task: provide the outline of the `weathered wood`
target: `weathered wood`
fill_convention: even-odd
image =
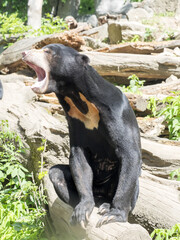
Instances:
[[[169,229],[175,224],[180,222],[180,182],[169,180],[164,179],[150,175],[143,171],[140,180],[140,192],[138,200],[135,208],[133,214],[135,221],[139,223],[144,227],[151,232],[155,228],[165,228]]]
[[[180,164],[180,147],[166,144],[159,143],[143,137],[141,139],[142,148],[143,168],[154,175],[166,178],[168,178],[171,171],[179,168]]]
[[[131,222],[142,223],[140,224],[150,231],[151,231],[155,228],[171,228],[175,224],[180,221],[180,216],[178,213],[180,210],[180,202],[179,197],[180,191],[180,183],[173,181],[159,178],[151,175],[143,171],[142,173],[142,177],[140,177],[140,194],[136,206],[130,219]],[[120,240],[129,239],[149,239],[142,228],[137,225],[132,225],[128,223],[112,223],[105,225],[100,228],[95,227],[96,223],[100,217],[97,213],[97,208],[95,208],[91,215],[89,224],[85,232],[77,226],[71,226],[69,222],[72,214],[72,209],[67,205],[60,201],[55,193],[53,187],[46,175],[45,182],[45,187],[48,189],[47,193],[48,195],[49,209],[57,234],[65,239],[81,239],[84,237],[85,240],[88,235],[88,239],[96,240],[105,239],[122,239]]]
[[[101,52],[112,53],[123,53],[140,54],[144,54],[159,53],[163,52],[165,48],[168,48],[173,49],[177,47],[180,47],[180,40],[170,40],[172,41],[154,42],[134,42],[124,43],[113,45],[111,45],[108,47],[101,48],[95,51]]]
[[[147,110],[147,107],[148,103],[146,99],[141,95],[130,93],[126,92],[128,93],[125,93],[125,94],[128,99],[131,106],[133,110],[140,112],[143,112]]]
[[[166,124],[164,124],[164,116],[160,116],[162,117],[154,118],[149,117],[147,118],[141,117],[137,117],[137,119],[141,134],[142,133],[151,136],[158,136],[165,135],[164,133],[166,128]]]
[[[49,210],[56,232],[57,236],[61,239],[66,240],[72,239],[73,240],[102,240],[106,239],[113,240],[142,240],[140,239],[146,240],[151,239],[148,234],[146,230],[139,225],[135,224],[123,223],[110,223],[106,225],[101,226],[100,228],[96,228],[96,224],[98,220],[99,220],[101,216],[97,214],[97,208],[94,208],[89,220],[89,223],[86,230],[84,230],[77,225],[75,226],[70,225],[70,220],[72,212],[72,208],[67,205],[60,200],[57,196],[51,183],[47,175],[44,180],[45,188],[46,186],[47,191],[49,206]]]
[[[129,77],[130,75],[135,74],[140,78],[148,80],[158,79],[163,80],[167,78],[172,74],[180,78],[180,57],[172,56],[166,56],[162,54],[154,55],[120,54],[122,53],[107,53],[87,52],[85,53],[90,59],[90,64],[97,70],[100,75],[105,76],[119,76],[125,78]]]
[[[46,35],[33,38],[26,38],[18,41],[11,46],[3,52],[1,53],[0,58],[0,70],[4,73],[10,72],[8,73],[14,72],[27,68],[27,64],[25,64],[22,60],[22,52],[28,50],[32,48],[34,48],[38,49],[43,47],[46,45],[53,43],[60,43],[71,47],[77,49],[75,50],[79,50],[82,44],[83,46],[84,42],[84,41],[82,37],[81,37],[76,33],[72,30],[70,31],[66,31],[61,33],[57,33],[50,35]]]
[[[149,95],[154,95],[156,98],[156,96],[161,94],[162,95],[168,96],[169,95],[174,95],[173,92],[180,91],[180,79],[172,75],[166,81],[159,84],[152,85],[146,86],[145,86],[139,90],[144,94]]]

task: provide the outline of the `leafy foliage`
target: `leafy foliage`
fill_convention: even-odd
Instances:
[[[0,3],[0,13],[2,14],[6,12],[8,12],[10,14],[15,13],[17,14],[19,18],[21,18],[25,20],[27,19],[27,12],[28,0],[18,1],[20,0],[1,0]]]
[[[146,28],[145,30],[144,39],[145,42],[150,42],[154,40],[153,33],[151,29],[150,28]]]
[[[129,0],[132,2],[142,2],[144,0]]]
[[[128,80],[130,80],[130,82],[129,86],[125,87],[126,86],[122,86],[122,88],[121,88],[123,92],[127,92],[140,93],[139,88],[143,87],[145,80],[139,80],[139,78],[134,74],[130,76],[129,75]]]
[[[162,115],[166,116],[165,117],[166,122],[167,120],[168,126],[170,137],[169,135],[170,139],[176,140],[180,140],[180,95],[178,96],[174,96],[176,97],[170,96],[165,98],[162,102],[164,104],[166,104],[165,108],[162,109],[159,113],[160,117]]]
[[[23,20],[19,18],[17,13],[14,13],[8,16],[8,14],[6,13],[1,14],[0,12],[0,34],[2,34],[5,39],[5,34],[11,34],[9,35],[16,34],[22,34],[26,32],[31,28],[29,27],[24,25],[24,24]]]
[[[151,111],[152,110],[153,117],[165,115],[165,120],[167,123],[168,124],[169,136],[170,139],[179,141],[180,139],[180,94],[179,96],[177,92],[177,96],[169,96],[165,98],[161,101],[155,98],[151,98],[148,107]],[[162,109],[163,110],[157,111],[157,106],[158,102],[166,106]]]
[[[40,28],[36,30],[30,30],[28,36],[32,35],[35,36],[39,36],[47,34],[59,33],[69,28],[66,22],[61,18],[59,16],[53,17],[51,14],[47,13],[46,15],[45,13],[45,18],[42,18],[42,23]]]
[[[170,230],[168,229],[155,229],[151,234],[151,238],[154,240],[180,240],[180,224],[177,224],[173,226]]]
[[[38,188],[33,179],[33,183],[30,179],[34,176],[29,173],[27,169],[21,164],[20,159],[20,154],[24,153],[25,150],[22,142],[20,138],[17,134],[13,133],[9,130],[8,123],[7,121],[2,121],[0,128],[0,239],[3,240],[13,239],[32,240],[48,240],[45,238],[43,238],[44,228],[44,224],[43,219],[46,213],[45,209],[43,207],[46,202],[45,197],[42,190]]]
[[[81,0],[80,2],[79,11],[78,11],[80,15],[88,14],[92,14],[95,13],[95,5],[94,0]]]
[[[67,25],[64,20],[58,17],[54,17],[50,14],[46,14],[46,18],[42,18],[42,24],[40,28],[36,30],[32,30],[30,26],[25,26],[25,23],[21,20],[23,19],[18,18],[17,13],[14,13],[10,15],[7,15],[7,13],[3,13],[5,14],[0,14],[0,34],[3,34],[4,38],[6,33],[11,35],[14,34],[22,34],[26,33],[27,36],[34,35],[38,36],[47,34],[51,34],[63,31],[69,27]]]
[[[17,13],[17,16],[23,20],[23,21],[27,21],[27,16],[28,4],[28,0],[18,1],[20,0],[1,0],[0,3],[0,13],[3,14],[3,13],[8,12],[9,15],[13,13]],[[43,0],[43,4],[42,9],[44,14],[45,13],[51,11],[51,8],[50,1],[47,0]]]
[[[179,169],[173,170],[170,174],[170,179],[180,181],[180,167]]]

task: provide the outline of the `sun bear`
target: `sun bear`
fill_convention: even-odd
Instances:
[[[95,205],[99,207],[98,213],[102,215],[97,225],[98,227],[109,222],[124,222],[128,220],[128,216],[135,206],[138,197],[139,189],[139,179],[141,168],[141,154],[139,130],[135,115],[125,95],[116,87],[101,77],[89,64],[89,59],[86,55],[78,53],[76,50],[61,44],[50,44],[39,50],[34,49],[22,53],[23,59],[37,74],[37,82],[32,86],[32,90],[36,93],[47,93],[54,92],[56,95],[65,112],[69,128],[70,146],[70,150],[69,165],[57,165],[52,167],[49,172],[49,176],[60,199],[74,208],[71,221],[85,227],[88,222],[89,217]]]

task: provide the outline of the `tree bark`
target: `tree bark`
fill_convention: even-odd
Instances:
[[[37,29],[40,28],[41,24],[42,10],[42,8],[43,0],[28,0],[28,25],[32,26],[33,29]]]
[[[78,225],[73,226],[70,224],[70,220],[72,213],[73,209],[58,198],[50,181],[47,175],[44,179],[45,188],[48,189],[47,191],[50,215],[53,222],[52,222],[54,226],[56,231],[56,235],[61,239],[66,240],[72,239],[73,240],[102,240],[106,239],[113,240],[141,240],[141,239],[145,240],[149,240],[151,239],[146,230],[137,224],[123,223],[110,223],[106,225],[101,226],[100,228],[96,228],[96,224],[98,220],[99,220],[101,216],[97,214],[97,208],[95,207],[90,217],[88,226],[85,231]]]
[[[173,56],[167,56],[162,54],[156,55],[125,54],[115,53],[107,53],[87,52],[85,53],[90,59],[90,63],[97,71],[100,75],[105,76],[118,76],[126,78],[133,74],[137,74],[139,78],[147,79],[147,81],[151,81],[155,79],[163,80],[167,78],[172,74],[180,78],[180,57]]]
[[[180,164],[180,144],[179,146],[175,146],[166,144],[159,143],[150,139],[141,137],[141,140],[142,148],[143,168],[154,175],[159,176],[164,178],[168,178],[171,171],[172,171],[179,168]]]
[[[129,219],[130,223],[139,223],[151,232],[155,228],[171,228],[175,224],[180,221],[180,206],[179,195],[180,183],[173,181],[159,178],[151,175],[143,171],[140,180],[140,194],[135,208]],[[47,192],[48,198],[50,215],[53,220],[53,224],[55,227],[57,235],[63,237],[62,239],[83,239],[93,240],[114,239],[118,240],[141,239],[146,240],[150,239],[145,230],[141,226],[127,223],[110,223],[99,228],[96,228],[96,223],[100,217],[97,213],[97,208],[94,209],[90,217],[90,221],[85,232],[79,226],[71,226],[69,222],[72,214],[72,208],[65,204],[58,198],[47,175],[44,180],[45,188],[49,190]]]
[[[135,208],[132,215],[133,215],[135,222],[137,222],[144,227],[150,232],[155,228],[163,228],[167,229],[171,228],[175,224],[180,222],[180,182],[159,178],[147,173],[146,171],[142,171],[142,176],[140,179],[140,192],[138,200]]]
[[[140,54],[144,54],[159,53],[163,52],[165,48],[168,48],[173,49],[177,47],[180,47],[180,40],[170,40],[172,41],[156,42],[140,42],[128,43],[124,43],[113,45],[111,45],[107,47],[101,48],[97,50],[98,52],[115,53],[123,53]]]

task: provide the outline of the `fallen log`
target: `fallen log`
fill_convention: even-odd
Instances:
[[[97,71],[100,75],[105,76],[118,76],[124,78],[126,78],[135,73],[139,78],[144,79],[148,81],[157,80],[157,79],[162,80],[166,79],[172,74],[180,78],[180,57],[172,56],[167,56],[162,54],[154,55],[142,55],[114,53],[107,53],[87,52],[85,53],[90,59],[90,63]]]
[[[67,240],[71,239],[97,240],[102,240],[106,239],[113,240],[141,240],[141,239],[145,240],[149,240],[151,239],[146,230],[137,224],[123,223],[110,223],[106,225],[101,226],[100,228],[96,228],[96,224],[98,220],[99,220],[101,216],[97,214],[97,208],[94,208],[89,220],[89,224],[87,226],[86,230],[84,230],[78,225],[73,226],[70,224],[70,220],[72,213],[72,208],[63,202],[58,198],[53,186],[50,181],[48,176],[45,176],[44,181],[45,188],[47,189],[47,193],[49,206],[49,211],[52,221],[53,226],[55,227],[56,235],[61,239]]]
[[[152,95],[156,96],[158,92],[158,96],[159,94],[168,96],[169,95],[174,95],[173,92],[175,92],[180,91],[180,79],[179,79],[175,76],[171,75],[166,81],[159,84],[152,85],[146,86],[138,90],[142,92],[142,94],[151,95]]]
[[[136,42],[122,43],[114,45],[110,45],[109,47],[106,47],[95,50],[99,52],[114,53],[121,53],[140,54],[144,54],[159,53],[163,52],[165,48],[168,48],[173,49],[177,47],[180,47],[180,40],[170,40],[172,41],[154,42]]]
[[[21,81],[15,83],[13,82],[4,83],[4,96],[0,103],[0,119],[5,119],[9,121],[9,127],[21,135],[22,139],[26,141],[27,147],[30,151],[26,161],[25,163],[37,174],[37,170],[39,165],[39,159],[37,153],[37,146],[42,143],[42,139],[47,138],[48,148],[45,157],[46,163],[49,167],[53,165],[61,163],[64,164],[68,162],[69,152],[69,147],[67,123],[65,119],[60,121],[52,116],[49,112],[41,108],[38,104],[33,102],[34,94],[30,91],[29,87],[25,87]],[[158,227],[171,228],[175,223],[180,222],[180,201],[179,197],[180,183],[160,178],[150,175],[144,175],[144,170],[142,176],[140,179],[140,193],[139,198],[131,219],[134,221],[139,222],[151,230],[153,228]],[[114,223],[105,225],[100,228],[95,228],[96,220],[92,217],[99,218],[95,210],[90,221],[93,224],[88,226],[87,231],[88,236],[86,239],[98,240],[103,239],[116,239],[137,240],[141,239],[146,240],[150,239],[147,233],[144,229],[137,225],[118,223]],[[77,240],[79,235],[81,232],[79,228],[70,226],[69,221],[72,211],[68,206],[60,202],[48,178],[49,184],[45,184],[49,201],[50,213],[53,218],[51,221],[56,227],[57,232],[62,236],[58,238],[65,240],[63,236],[64,232],[68,232],[72,237],[67,239]],[[164,154],[171,155],[165,147]],[[158,138],[157,141],[165,141]],[[84,237],[83,232],[81,237]],[[45,179],[49,177],[46,175]]]
[[[171,171],[172,171],[179,168],[180,164],[180,147],[167,144],[162,144],[147,138],[141,137],[142,150],[143,168],[145,170],[154,175],[159,176],[164,178],[168,178]]]
[[[180,222],[180,182],[172,181],[173,180],[168,180],[153,176],[145,171],[142,171],[142,176],[140,179],[140,192],[138,200],[135,208],[132,214],[134,218],[132,221],[137,222],[147,229],[150,233],[154,228],[162,228],[169,229],[175,224]]]
[[[138,124],[140,129],[140,132],[149,136],[158,136],[156,137],[163,135],[164,137],[166,129],[166,124],[164,122],[164,116],[160,116],[162,117],[154,118],[149,117],[147,118],[141,117],[137,117]],[[170,134],[168,133],[167,133],[168,135]]]
[[[180,222],[180,216],[178,213],[180,210],[180,201],[179,197],[180,191],[180,183],[173,181],[159,178],[151,175],[143,171],[142,173],[142,177],[140,177],[140,194],[135,208],[129,220],[132,223],[139,223],[149,231],[151,232],[154,228],[170,228],[176,223]],[[49,206],[50,215],[53,220],[53,224],[55,227],[57,235],[61,236],[65,239],[77,239],[78,237],[81,239],[86,236],[90,239],[94,240],[97,239],[122,239],[120,240],[129,239],[141,239],[145,240],[150,238],[149,237],[144,230],[138,225],[131,224],[127,223],[112,223],[105,225],[100,228],[95,227],[96,223],[100,217],[97,213],[97,208],[95,208],[91,215],[89,223],[85,232],[80,227],[76,226],[71,226],[69,222],[71,217],[72,212],[72,208],[65,204],[58,198],[47,175],[44,180],[44,184],[47,190]]]
[[[81,49],[80,48],[84,43],[84,41],[82,37],[81,37],[76,33],[72,30],[71,31],[67,31],[60,33],[58,33],[36,37],[26,38],[23,39],[18,41],[11,46],[3,52],[1,53],[0,58],[0,71],[4,73],[9,73],[16,72],[25,68],[27,68],[27,66],[22,60],[22,52],[28,50],[32,48],[34,48],[38,49],[43,47],[46,45],[53,43],[60,43],[73,48],[77,50]]]

